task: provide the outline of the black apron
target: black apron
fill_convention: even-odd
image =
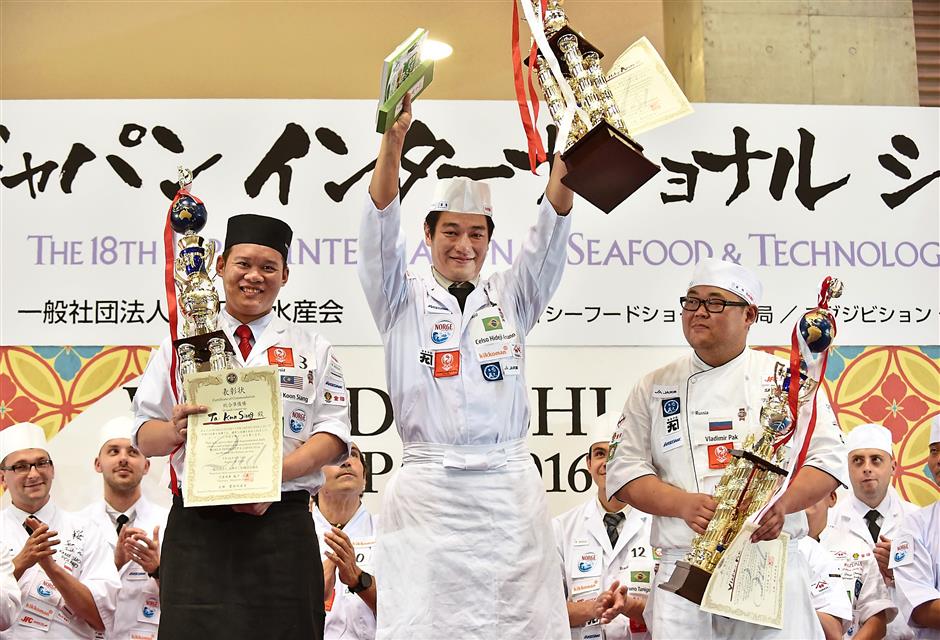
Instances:
[[[315,528],[308,506],[309,496],[306,491],[283,492],[281,502],[272,504],[263,516],[235,513],[230,506],[184,508],[180,496],[174,496],[161,553],[160,582],[161,613],[159,633],[161,640],[212,639],[241,640],[322,640],[324,624],[323,574]]]

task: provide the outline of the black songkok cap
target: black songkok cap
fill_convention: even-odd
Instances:
[[[286,266],[289,248],[293,233],[289,225],[280,219],[254,214],[241,214],[233,216],[228,220],[224,249],[226,252],[233,246],[239,244],[255,244],[270,247],[278,251],[283,257]]]

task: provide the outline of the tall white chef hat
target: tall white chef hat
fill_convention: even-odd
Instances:
[[[13,452],[29,449],[41,449],[48,453],[45,432],[41,427],[32,423],[25,422],[12,425],[0,431],[0,462]]]
[[[617,423],[620,417],[620,413],[606,413],[597,417],[587,430],[589,448],[595,444],[600,442],[609,443],[616,429]]]
[[[493,217],[493,211],[491,193],[489,184],[464,177],[456,177],[445,179],[441,179],[436,183],[434,198],[428,209],[429,212],[442,211],[457,213],[479,214]]]
[[[860,449],[876,449],[884,451],[890,455],[893,456],[891,431],[882,425],[871,423],[858,425],[850,431],[845,438],[846,448],[849,452]]]
[[[940,413],[932,419],[930,435],[929,444],[940,442]]]
[[[128,415],[120,415],[110,420],[103,425],[99,431],[98,448],[99,453],[104,445],[111,440],[118,439],[126,439],[131,440],[134,432],[134,420]]]
[[[743,266],[714,258],[707,258],[698,262],[695,267],[688,288],[700,285],[707,285],[721,288],[740,296],[750,304],[758,305],[762,295],[762,286],[755,274]]]

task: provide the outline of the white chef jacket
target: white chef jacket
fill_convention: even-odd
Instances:
[[[903,564],[894,567],[894,573],[902,618],[910,624],[915,633],[916,638],[926,640],[940,640],[940,630],[923,628],[915,625],[911,619],[911,614],[916,607],[926,602],[940,599],[940,501],[907,515],[897,536],[909,536],[912,542],[909,559],[902,559]],[[896,551],[893,543],[892,552]]]
[[[557,577],[550,520],[542,483],[525,446],[529,417],[528,392],[523,367],[525,334],[534,326],[558,286],[565,263],[571,216],[557,216],[547,197],[542,200],[537,221],[510,268],[481,281],[467,298],[462,313],[456,299],[433,279],[425,279],[408,272],[398,196],[381,212],[368,196],[360,230],[359,278],[385,347],[386,378],[398,430],[403,442],[403,466],[386,486],[377,545],[378,594],[377,639],[450,636],[455,638],[532,637],[566,640],[569,636],[563,589]]]
[[[798,549],[806,559],[810,573],[810,580],[809,587],[815,611],[834,616],[842,622],[843,634],[848,630],[852,622],[852,607],[850,601],[846,598],[842,583],[841,568],[833,556],[815,539],[807,535],[799,539]]]
[[[649,541],[651,516],[635,509],[628,509],[615,547],[611,547],[599,501],[594,498],[556,517],[552,522],[568,601],[581,601],[595,598],[615,581],[627,587],[630,596],[648,596],[653,574],[658,563]],[[571,629],[572,640],[595,637],[602,629],[605,640],[647,640],[649,636],[642,619],[632,621],[621,614],[610,623],[602,626],[598,622]]]
[[[326,612],[323,640],[373,640],[376,632],[376,620],[374,612],[357,594],[350,593],[348,586],[340,581],[338,568],[334,570],[335,576],[334,590],[332,594],[325,593],[324,597],[330,608]],[[375,577],[374,560],[376,525],[378,518],[371,513],[361,504],[353,517],[342,529],[349,537],[357,556],[356,561],[359,568]],[[315,504],[312,513],[321,553],[321,561],[325,559],[325,552],[331,549],[324,542],[324,534],[331,530],[332,526],[324,517]]]
[[[128,560],[118,572],[121,582],[121,588],[117,595],[113,626],[104,634],[107,639],[124,640],[133,636],[134,640],[156,640],[160,615],[159,582],[147,574],[146,570],[133,560]],[[161,544],[169,510],[151,502],[142,495],[128,512],[134,512],[134,518],[125,525],[143,530],[151,538],[154,527],[159,526]],[[87,506],[78,514],[96,525],[110,548],[112,560],[118,539],[116,528],[106,510],[105,501],[101,500]]]
[[[116,599],[120,584],[113,558],[97,527],[77,514],[61,511],[51,501],[33,515],[58,533],[59,542],[53,560],[67,570],[89,589],[106,629],[112,626]],[[96,635],[95,630],[83,620],[69,611],[57,589],[37,563],[24,572],[18,582],[22,598],[22,603],[13,626],[0,634],[1,640],[19,640],[27,638],[41,638],[52,640],[93,639]],[[29,536],[22,524],[30,514],[11,505],[0,513],[0,543],[14,555],[21,551]]]
[[[254,338],[255,342],[246,361],[236,347],[234,357],[239,367],[277,366],[280,375],[283,418],[283,452],[285,456],[300,447],[315,433],[330,433],[346,443],[348,453],[350,434],[348,411],[348,395],[341,368],[330,343],[318,333],[277,317],[272,310],[266,327]],[[134,398],[135,430],[148,420],[170,420],[175,403],[169,377],[172,345],[168,337],[149,361]],[[282,491],[305,490],[314,495],[323,483],[323,474],[320,470],[282,483]],[[219,328],[225,332],[232,345],[238,345],[240,339],[233,333],[241,323],[223,309],[219,316]],[[182,483],[185,459],[185,444],[170,458],[178,480]],[[138,446],[135,431],[134,445]]]
[[[762,402],[773,385],[774,365],[781,360],[772,355],[746,348],[739,356],[719,367],[710,367],[693,353],[647,375],[630,393],[623,409],[623,418],[614,435],[614,452],[607,468],[607,490],[610,497],[631,480],[647,475],[656,475],[663,481],[689,492],[712,494],[725,469],[710,463],[708,450],[729,443],[739,448],[748,433],[760,434],[758,421]],[[844,468],[845,450],[838,425],[824,391],[817,393],[817,422],[804,463],[830,474],[844,485],[848,482]],[[664,550],[689,548],[695,532],[680,518],[653,516],[651,544]],[[784,530],[794,536],[805,527],[805,515],[800,512],[787,515]]]
[[[405,234],[400,227],[401,212],[398,197],[380,212],[367,195],[367,206],[360,230],[360,259],[358,265],[359,277],[385,347],[386,378],[398,431],[404,443],[419,442],[470,445],[506,442],[526,438],[529,418],[528,389],[523,368],[525,336],[534,326],[560,282],[566,260],[565,249],[569,233],[571,216],[558,216],[545,196],[536,221],[511,268],[483,280],[467,297],[463,314],[454,296],[432,278],[424,279],[406,270]],[[482,360],[472,337],[481,313],[487,313],[496,305],[504,316],[502,334],[512,346],[506,357]],[[460,350],[459,375],[434,378],[434,368],[421,363],[421,351],[442,352]],[[488,382],[481,366],[482,363],[500,365],[500,379]]]
[[[897,608],[891,599],[880,573],[871,547],[858,540],[859,532],[850,531],[842,525],[827,529],[825,538],[821,539],[822,544],[832,555],[839,565],[844,589],[852,606],[853,619],[851,625],[845,634],[845,638],[852,638],[868,618],[882,611],[886,612],[888,625],[897,615]],[[870,537],[866,528],[863,532]]]
[[[14,570],[13,561],[14,554],[5,546],[0,546],[0,631],[6,630],[16,622],[16,615],[21,606],[21,598],[20,589],[13,575]]]
[[[829,511],[827,528],[821,533],[821,542],[833,552],[842,551],[849,553],[869,554],[875,547],[863,516],[871,509],[849,491],[842,496],[837,504]],[[917,510],[916,506],[902,499],[893,486],[889,487],[885,497],[877,507],[882,516],[881,534],[890,540],[897,535],[905,515]],[[913,632],[906,620],[896,615],[888,624],[886,640],[910,640],[913,636]],[[895,586],[887,586],[888,597],[897,609],[898,601]]]
[[[721,461],[727,459],[726,448],[739,447],[748,433],[760,433],[759,416],[763,400],[774,385],[775,364],[782,361],[772,355],[745,348],[740,355],[720,367],[710,367],[693,353],[647,375],[629,394],[611,444],[612,456],[607,466],[607,492],[610,497],[627,483],[644,475],[655,475],[665,482],[689,492],[713,493],[724,471]],[[676,561],[685,557],[695,533],[681,518],[652,516],[651,544],[663,549],[663,559],[644,616],[651,632],[666,637],[694,636],[701,640],[733,634],[736,638],[797,637],[808,639],[822,637],[822,630],[813,610],[807,585],[810,579],[806,561],[797,550],[797,541],[808,531],[804,512],[787,514],[783,530],[791,535],[785,594],[785,628],[780,631],[706,614],[682,597],[655,587],[671,577]],[[824,393],[817,395],[817,422],[804,464],[821,469],[845,485],[847,479],[844,468],[845,451],[841,433]]]

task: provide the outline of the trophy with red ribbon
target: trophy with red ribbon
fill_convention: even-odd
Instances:
[[[559,140],[563,150],[561,157],[569,170],[561,182],[607,214],[660,171],[660,167],[644,157],[642,147],[631,137],[600,66],[601,51],[569,26],[567,17],[558,0],[521,0],[535,42],[529,57],[530,70],[535,69],[552,119],[559,128]],[[533,126],[527,117],[527,109],[523,109],[523,119],[530,141],[539,151],[529,156],[534,166],[534,157],[543,154]],[[521,66],[517,65],[516,86],[521,108],[525,100],[521,79]],[[513,57],[520,55],[516,46]]]
[[[720,559],[748,520],[759,518],[785,490],[797,470],[802,466],[815,425],[816,413],[812,409],[819,383],[824,376],[829,350],[837,333],[835,319],[828,307],[830,299],[842,295],[842,283],[827,276],[822,285],[817,307],[803,314],[793,330],[789,365],[781,362],[775,366],[774,384],[765,398],[760,411],[760,433],[747,435],[740,448],[729,451],[732,457],[712,495],[718,506],[704,533],[696,536],[686,560],[677,561],[672,577],[659,587],[677,594],[697,604],[701,604],[707,586]],[[810,407],[809,416],[802,412],[804,407]],[[790,464],[783,468],[787,457]]]

